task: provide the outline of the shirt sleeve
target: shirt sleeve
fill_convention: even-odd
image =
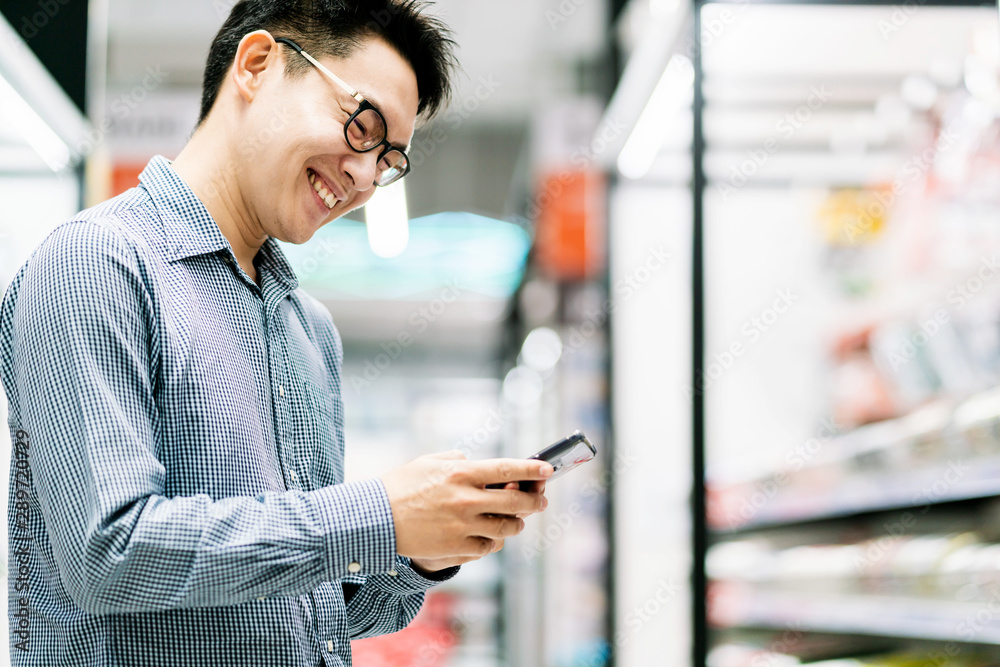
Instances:
[[[164,496],[165,468],[157,457],[155,434],[160,427],[153,386],[157,326],[141,260],[119,232],[92,221],[63,224],[42,244],[24,269],[15,304],[4,304],[4,326],[11,329],[10,393],[17,396],[20,428],[30,433],[33,492],[65,590],[80,608],[94,614],[155,611],[173,608],[230,605],[266,596],[306,594],[324,581],[335,581],[351,573],[377,576],[395,565],[395,536],[389,504],[379,480],[215,500],[205,494],[169,498]]]
[[[347,603],[350,639],[361,639],[396,632],[406,627],[418,613],[422,605],[425,591],[431,587],[455,576],[460,568],[456,566],[434,573],[434,578],[428,578],[415,571],[407,557],[397,556],[394,568],[387,573],[363,577],[348,577],[344,584],[358,586]]]

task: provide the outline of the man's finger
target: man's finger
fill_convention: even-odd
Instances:
[[[500,458],[473,462],[469,467],[469,473],[476,485],[502,484],[513,482],[549,479],[553,472],[552,465],[542,461],[527,459],[508,459]]]
[[[479,534],[490,538],[494,540],[502,540],[506,538],[520,534],[523,530],[525,525],[522,519],[509,515],[483,515],[474,530]]]
[[[482,504],[478,505],[478,513],[485,515],[491,515],[505,517],[523,517],[543,511],[549,502],[541,494],[527,493],[518,490],[498,489],[489,489],[483,497]]]
[[[495,541],[489,538],[481,536],[471,536],[465,539],[465,554],[476,558],[480,558],[491,553],[495,546]]]
[[[522,491],[530,493],[537,493],[542,494],[544,493],[547,481],[541,480],[533,480],[531,481],[526,481],[521,484],[514,487]],[[504,488],[509,488],[509,484],[508,487]]]

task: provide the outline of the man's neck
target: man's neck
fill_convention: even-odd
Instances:
[[[172,164],[173,169],[203,203],[228,241],[239,264],[251,279],[260,284],[253,260],[268,236],[254,230],[254,224],[246,208],[245,201],[239,188],[237,175],[234,166],[238,163],[230,158],[232,148],[214,137],[224,137],[222,133],[203,127],[197,131]]]

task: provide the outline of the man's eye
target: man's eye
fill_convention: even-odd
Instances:
[[[351,142],[357,149],[362,150],[366,148],[369,142],[364,125],[356,120],[351,123],[349,128],[350,140]]]

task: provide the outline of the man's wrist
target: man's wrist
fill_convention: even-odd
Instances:
[[[411,557],[410,562],[411,567],[419,574],[423,576],[427,576],[432,573],[436,570],[431,570],[421,565],[418,559],[412,559]]]
[[[417,559],[410,558],[410,567],[418,574],[423,577],[430,580],[443,580],[451,577],[459,569],[459,565],[440,567],[431,562],[421,562]]]

